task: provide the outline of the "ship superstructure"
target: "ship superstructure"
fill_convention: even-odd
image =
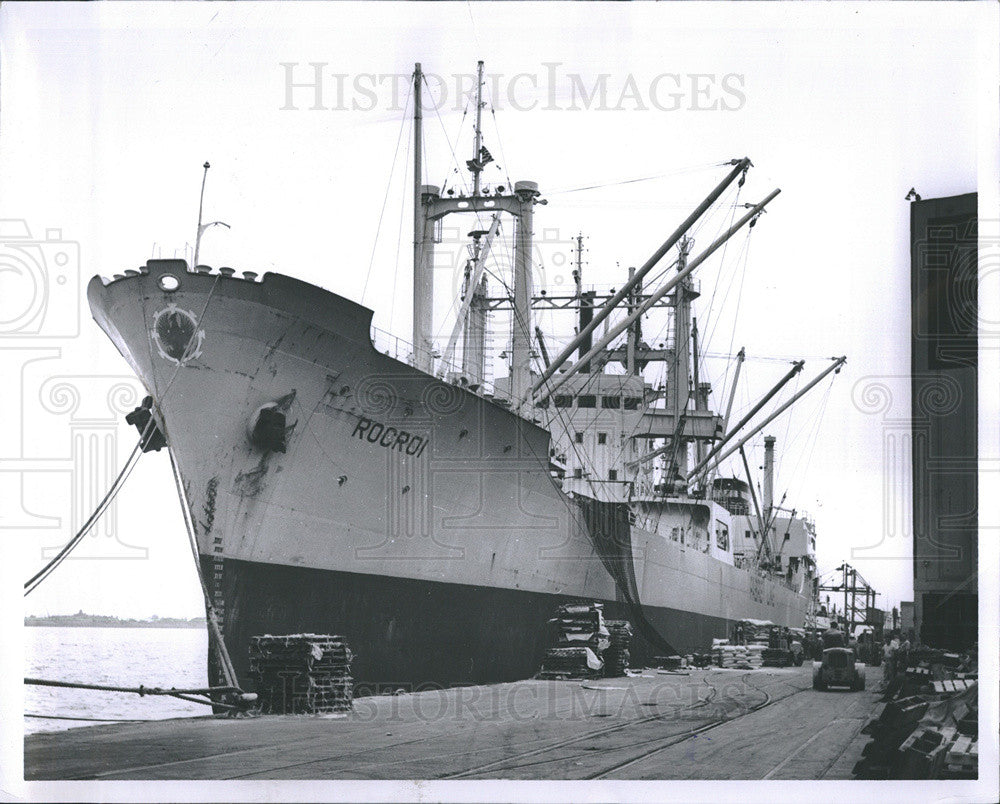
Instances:
[[[357,656],[354,673],[361,682],[467,682],[522,678],[534,672],[546,642],[545,623],[556,606],[569,601],[603,601],[607,615],[630,619],[637,628],[636,661],[655,654],[702,649],[744,617],[801,627],[813,592],[814,554],[783,542],[803,521],[767,496],[762,507],[751,484],[718,475],[721,463],[744,445],[790,404],[844,362],[842,357],[759,425],[751,419],[803,365],[799,362],[739,423],[731,423],[732,392],[723,415],[712,410],[712,386],[699,375],[694,271],[736,232],[754,223],[775,190],[696,256],[686,231],[750,166],[749,159],[734,159],[725,178],[642,266],[630,271],[619,289],[585,289],[579,239],[574,289],[561,298],[535,290],[532,279],[534,207],[544,201],[534,181],[486,189],[480,175],[491,157],[480,132],[481,95],[477,100],[469,193],[450,194],[421,180],[420,66],[415,70],[414,281],[412,345],[387,349],[373,337],[372,310],[291,277],[157,260],[109,281],[94,277],[88,290],[92,312],[149,391],[158,438],[167,443],[200,553],[209,605],[241,678],[246,673],[246,647],[254,634],[312,632],[344,634]],[[488,223],[474,227],[455,323],[444,343],[432,339],[434,247],[445,217],[472,214]],[[503,217],[514,222],[510,293],[493,296],[485,265]],[[555,353],[533,321],[539,307],[563,309],[575,317],[575,334]],[[488,317],[499,310],[511,318],[505,373],[493,378]],[[670,314],[669,336],[653,345],[643,340],[643,320],[652,310]],[[677,255],[662,277],[652,271],[666,256]],[[666,368],[659,384],[646,378],[651,366]]]

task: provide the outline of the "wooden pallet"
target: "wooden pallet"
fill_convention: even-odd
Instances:
[[[953,680],[944,680],[931,682],[935,693],[955,693],[967,691],[978,682],[973,680],[957,679]]]
[[[948,771],[969,773],[978,771],[978,741],[973,737],[959,735],[947,751],[945,762]]]

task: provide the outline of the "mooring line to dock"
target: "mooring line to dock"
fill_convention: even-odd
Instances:
[[[150,425],[154,423],[155,419],[151,416],[126,463],[97,507],[75,535],[70,540],[44,567],[24,583],[24,597],[32,593],[43,581],[47,579],[69,554],[75,549],[115,498],[127,478],[131,473],[142,454],[142,448],[150,431]]]
[[[227,710],[240,710],[240,707],[195,697],[197,695],[202,695],[234,693],[239,694],[241,690],[232,686],[226,686],[182,689],[139,686],[135,687],[115,686],[32,678],[25,677],[23,683],[27,685],[54,687],[137,694],[141,697],[147,696],[168,696],[191,702],[223,708]]]
[[[173,451],[168,448],[168,454],[176,487],[181,504],[183,518],[194,561],[195,568],[206,606],[206,621],[210,636],[210,641],[215,650],[222,675],[227,684],[237,689],[237,695],[243,692],[239,689],[237,675],[224,640],[217,613],[211,598],[201,565],[194,522],[194,517]]]
[[[77,721],[82,721],[104,723],[140,723],[156,722],[158,719],[144,718],[134,719],[112,718],[102,718],[77,716],[49,715],[34,713],[24,713],[23,717],[37,719]]]

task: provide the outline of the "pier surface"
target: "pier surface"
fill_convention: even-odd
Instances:
[[[877,706],[871,678],[867,692],[813,691],[810,666],[748,670],[699,669],[684,675],[646,669],[642,676],[588,681],[525,681],[499,685],[430,690],[357,699],[349,716],[269,716],[239,719],[208,717],[97,726],[31,735],[25,739],[25,779],[31,780],[133,779],[138,780],[259,779],[849,779],[865,739],[858,734]]]

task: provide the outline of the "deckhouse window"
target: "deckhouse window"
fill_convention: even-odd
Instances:
[[[612,481],[616,481],[618,478],[618,474],[616,469],[610,469],[609,472],[609,480]]]
[[[566,395],[556,395],[553,399],[555,408],[567,408],[572,407],[572,396]]]
[[[729,538],[728,527],[723,523],[716,521],[716,543],[718,548],[722,550],[729,550]]]
[[[607,433],[599,432],[597,436],[597,443],[600,445],[607,443]]]
[[[575,468],[574,469],[574,478],[578,479],[582,479],[583,475],[581,467],[577,467]]]
[[[575,433],[575,442],[579,444],[582,444],[584,440],[584,435],[582,432],[579,432]]]
[[[578,397],[577,404],[577,408],[596,408],[596,395],[582,395]]]
[[[602,408],[607,409],[621,409],[621,396],[602,396]]]
[[[636,397],[624,397],[624,410],[638,410],[640,400]]]

